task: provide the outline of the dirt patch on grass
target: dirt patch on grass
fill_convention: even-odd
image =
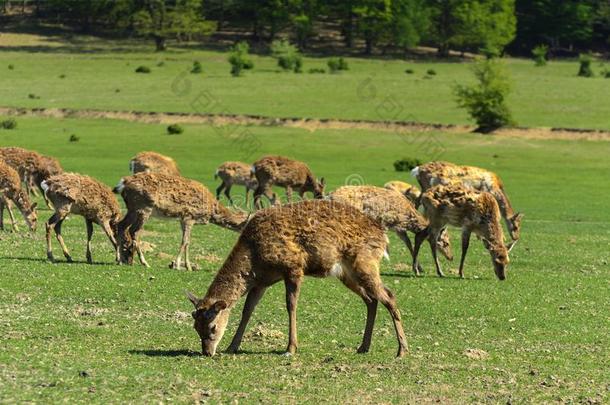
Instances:
[[[448,133],[462,134],[475,131],[475,126],[463,125],[439,124],[399,121],[345,120],[327,119],[291,118],[282,118],[253,115],[207,114],[169,113],[131,111],[107,111],[87,109],[80,110],[61,108],[20,108],[0,107],[0,115],[49,117],[58,118],[113,119],[152,124],[168,124],[172,123],[189,124],[204,124],[216,126],[244,125],[288,127],[305,129],[313,132],[320,129],[351,130],[355,129],[402,133],[438,131]],[[517,127],[497,130],[492,135],[530,139],[588,140],[597,141],[610,141],[610,131],[563,128],[531,128]]]

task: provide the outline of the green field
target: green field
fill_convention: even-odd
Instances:
[[[0,240],[0,311],[1,315],[0,402],[191,402],[195,400],[255,402],[422,402],[608,402],[609,398],[610,327],[609,278],[610,212],[607,208],[608,191],[602,185],[610,168],[607,142],[533,141],[474,135],[433,134],[444,147],[443,159],[489,167],[502,176],[516,208],[527,214],[521,240],[513,252],[507,282],[496,281],[488,255],[477,241],[468,257],[465,281],[456,278],[456,264],[445,263],[449,278],[436,278],[427,247],[422,258],[427,275],[416,279],[408,269],[408,252],[391,234],[391,261],[382,263],[383,280],[397,295],[412,353],[401,361],[394,358],[396,342],[387,313],[380,309],[371,354],[355,354],[364,324],[365,308],[360,299],[334,280],[307,279],[299,305],[300,352],[290,359],[279,355],[287,343],[287,322],[282,285],[273,286],[256,311],[239,355],[221,355],[212,359],[199,357],[200,342],[190,322],[191,305],[182,294],[186,288],[202,295],[238,235],[211,225],[194,228],[192,253],[202,270],[197,272],[173,271],[166,268],[179,243],[179,223],[154,220],[147,224],[144,240],[155,245],[147,257],[154,268],[112,266],[112,250],[98,227],[94,239],[94,266],[84,264],[85,222],[77,216],[67,221],[63,232],[77,264],[51,264],[45,261],[44,235],[40,228],[34,236],[4,232]],[[67,170],[90,174],[113,186],[127,171],[127,162],[136,151],[152,149],[174,156],[186,174],[214,188],[212,174],[220,161],[245,158],[230,140],[208,126],[187,126],[183,136],[166,136],[164,126],[101,120],[20,118],[18,130],[1,132],[1,145],[19,145],[59,157]],[[404,155],[430,159],[417,145],[425,134],[398,135],[360,131],[308,131],[296,129],[249,127],[261,145],[250,161],[264,153],[283,153],[309,162],[314,172],[329,179],[331,189],[360,176],[368,183],[377,184],[396,178],[409,180],[406,173],[394,173],[391,163]],[[222,347],[226,346],[239,318],[240,306],[234,312]],[[468,349],[484,350],[483,359],[467,357]],[[67,139],[74,132],[82,139],[70,144]],[[43,209],[40,214],[42,222],[51,214]],[[453,232],[455,246],[459,232]]]
[[[471,82],[470,64],[454,62],[388,60],[348,58],[351,70],[341,74],[280,73],[273,58],[266,56],[252,56],[256,67],[240,78],[231,77],[226,53],[176,48],[162,54],[151,52],[150,43],[105,42],[98,39],[73,39],[68,43],[47,38],[28,41],[19,36],[0,37],[0,106],[27,107],[62,107],[83,109],[202,113],[252,114],[276,117],[297,117],[412,121],[449,124],[469,124],[467,113],[457,108],[452,89],[458,83]],[[519,125],[531,127],[554,127],[610,129],[610,104],[607,100],[610,89],[610,81],[599,76],[589,79],[577,78],[578,61],[553,62],[540,69],[528,60],[506,59],[506,66],[511,75],[514,88],[508,102]],[[326,68],[326,58],[308,58],[304,62],[305,73],[311,68]],[[196,75],[188,73],[195,59],[203,64],[204,74]],[[135,74],[135,70],[140,64],[152,68],[152,74]],[[430,68],[436,72],[435,77],[425,74]],[[404,73],[408,67],[416,72],[410,75]],[[593,70],[601,71],[599,64],[595,62]],[[13,70],[6,69],[9,64],[14,66]],[[40,98],[29,98],[30,94]]]
[[[100,229],[95,227],[92,265],[85,265],[85,223],[76,215],[65,222],[63,233],[76,263],[47,263],[43,224],[52,213],[43,207],[36,234],[0,232],[0,403],[168,403],[233,402],[440,403],[610,403],[610,275],[609,141],[542,140],[461,133],[425,132],[402,133],[362,130],[309,130],[283,127],[185,125],[184,135],[167,136],[165,125],[103,119],[17,117],[18,129],[0,131],[0,146],[20,146],[58,157],[65,169],[91,175],[113,187],[128,171],[128,159],[141,150],[154,150],[175,157],[184,175],[215,189],[214,169],[225,160],[253,161],[265,154],[280,154],[306,161],[318,176],[325,176],[330,190],[347,183],[382,184],[390,180],[414,181],[405,173],[395,172],[391,163],[400,158],[440,159],[489,168],[501,176],[515,208],[525,214],[521,240],[512,252],[507,281],[499,283],[481,243],[473,240],[463,281],[457,277],[457,263],[443,262],[447,278],[437,278],[427,246],[421,251],[425,277],[415,278],[409,270],[409,253],[394,234],[390,235],[390,260],[382,263],[382,279],[397,296],[412,353],[403,359],[395,359],[396,341],[388,314],[380,307],[370,354],[356,355],[367,313],[361,300],[335,280],[306,279],[299,303],[299,354],[290,358],[279,355],[286,348],[288,323],[281,283],[271,288],[255,312],[239,354],[203,358],[184,289],[202,295],[237,239],[237,234],[211,225],[194,228],[190,256],[202,268],[194,273],[167,269],[181,242],[178,221],[150,220],[143,235],[152,269],[114,265],[112,249]],[[278,73],[272,58],[254,55],[255,70],[238,79],[230,77],[225,53],[182,48],[161,54],[151,52],[150,43],[105,41],[84,37],[46,37],[9,34],[0,36],[0,107],[39,107],[162,112],[256,114],[271,116],[413,121],[458,124],[469,123],[465,113],[457,109],[451,93],[452,85],[470,80],[469,64],[349,58],[350,71],[339,75]],[[520,125],[610,129],[610,79],[576,79],[577,62],[554,62],[541,69],[528,60],[507,59],[515,87],[509,103]],[[243,300],[233,312],[221,349],[227,346],[238,322]],[[325,59],[307,57],[304,68],[325,67]],[[202,61],[204,75],[187,74],[193,60]],[[152,67],[150,75],[133,73],[140,64]],[[459,230],[452,231],[455,254],[459,245]],[[412,76],[403,73],[408,66],[416,70]],[[423,78],[431,67],[438,75]],[[234,186],[234,197],[244,190]],[[67,141],[74,133],[80,141]],[[54,242],[56,258],[62,255]]]

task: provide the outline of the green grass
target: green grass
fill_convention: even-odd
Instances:
[[[273,58],[254,56],[255,69],[238,78],[230,77],[227,53],[207,51],[174,49],[166,53],[152,53],[149,43],[113,42],[104,47],[92,48],[86,46],[89,42],[75,40],[64,46],[10,47],[0,51],[0,84],[2,106],[25,107],[56,107],[175,112],[196,112],[264,115],[278,117],[297,117],[413,121],[450,124],[465,124],[470,122],[466,113],[457,108],[452,90],[456,83],[467,83],[473,80],[468,63],[425,62],[348,58],[350,70],[337,75],[281,73]],[[531,60],[506,59],[506,63],[515,88],[508,101],[518,125],[537,127],[558,127],[610,129],[610,101],[610,81],[600,77],[585,79],[577,77],[578,61],[552,62],[544,68],[535,67]],[[326,67],[326,58],[304,58],[304,70]],[[193,75],[188,73],[194,60],[202,61],[203,75]],[[140,64],[152,68],[152,73],[145,75],[133,73]],[[438,75],[426,76],[427,69],[434,69]],[[415,74],[404,74],[407,68],[415,69]],[[31,49],[42,51],[38,53],[26,52]],[[8,64],[14,65],[14,71],[7,68]],[[40,98],[28,98],[30,93]]]
[[[445,150],[438,158],[491,168],[502,177],[515,207],[526,214],[521,240],[512,253],[507,282],[495,280],[489,258],[478,241],[473,241],[464,281],[456,278],[456,263],[443,263],[450,276],[442,280],[435,276],[427,247],[422,256],[426,277],[414,278],[407,269],[408,252],[391,234],[391,261],[382,263],[382,279],[397,295],[412,353],[401,361],[394,358],[396,343],[387,313],[380,307],[371,353],[362,356],[355,353],[364,326],[365,308],[360,299],[334,280],[306,279],[299,306],[300,353],[290,359],[279,355],[287,343],[287,324],[282,285],[272,287],[254,314],[241,354],[204,358],[196,355],[201,346],[190,320],[191,305],[183,295],[185,288],[202,295],[238,235],[211,225],[194,228],[192,254],[203,269],[197,272],[173,271],[166,268],[179,243],[179,224],[151,219],[143,239],[156,246],[147,256],[154,268],[112,266],[112,250],[98,227],[94,236],[94,265],[46,263],[43,229],[31,236],[6,232],[0,236],[0,402],[192,402],[199,399],[214,402],[439,402],[448,403],[483,402],[501,403],[609,401],[610,328],[609,267],[610,236],[607,181],[609,143],[601,142],[544,141],[472,135],[420,134],[399,135],[364,131],[315,131],[269,127],[248,127],[258,148],[248,151],[217,129],[201,125],[185,125],[185,134],[168,137],[164,126],[100,120],[20,118],[17,131],[0,131],[0,145],[19,145],[58,157],[66,169],[90,174],[113,186],[126,171],[129,158],[138,151],[152,149],[174,156],[186,176],[196,178],[212,189],[214,168],[225,159],[253,160],[266,153],[280,153],[307,161],[318,176],[325,176],[333,189],[358,174],[367,183],[380,184],[393,179],[410,180],[405,173],[394,173],[391,162],[403,157],[433,158],[420,143],[433,137]],[[85,225],[81,217],[70,218],[63,231],[75,260],[84,261]],[[227,345],[239,319],[240,305],[233,313],[222,347]],[[471,359],[463,354],[468,348],[487,351],[486,359]],[[41,76],[39,93],[47,98],[48,80]],[[119,98],[105,100],[118,108],[129,103]],[[158,93],[150,92],[151,102],[166,103]],[[117,60],[103,60],[102,66],[119,67]],[[80,142],[68,143],[69,134],[79,135]],[[43,222],[51,213],[43,209],[40,214]],[[453,231],[455,246],[459,232]]]

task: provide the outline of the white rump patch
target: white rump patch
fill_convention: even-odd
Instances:
[[[114,190],[116,190],[117,193],[122,193],[123,190],[125,186],[124,184],[124,180],[123,177],[115,187]]]
[[[343,272],[343,268],[340,263],[335,263],[337,264],[334,264],[330,271],[329,275],[335,277],[339,278],[342,276]]]
[[[256,166],[251,166],[250,171],[253,175],[254,174],[256,170],[255,167]]]
[[[46,194],[48,189],[49,189],[49,187],[46,181],[47,180],[45,180],[41,182],[41,187],[44,193]]]
[[[135,168],[135,163],[132,159],[131,161],[130,159],[129,166],[130,173],[135,174],[134,172]]]
[[[390,261],[390,258],[388,250],[387,249],[385,250],[384,251],[383,255],[384,259],[386,259],[388,261]]]
[[[412,168],[411,175],[411,176],[417,178],[419,174],[420,168],[419,170],[419,166],[418,166],[413,169]]]

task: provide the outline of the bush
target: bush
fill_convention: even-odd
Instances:
[[[69,142],[78,142],[80,139],[80,137],[74,134],[71,134],[69,138]]]
[[[249,58],[249,45],[245,42],[239,42],[233,47],[229,56],[228,60],[231,65],[231,73],[235,78],[241,75],[242,70],[246,69],[252,69],[254,65],[252,61]]]
[[[326,70],[323,68],[310,68],[308,72],[311,74],[322,74],[326,73]]]
[[[592,59],[593,58],[589,55],[585,54],[581,54],[579,58],[580,67],[579,69],[578,76],[583,77],[593,77],[594,73],[591,67]]]
[[[535,66],[542,67],[540,66],[545,66],[547,63],[548,46],[546,45],[539,45],[534,48],[533,47],[532,53],[535,64]]]
[[[156,66],[161,67],[163,67],[165,64],[165,62],[163,61],[159,61]]]
[[[278,65],[280,67],[284,70],[291,70],[299,74],[302,70],[302,56],[296,46],[295,46],[284,40],[275,40],[271,46],[271,52],[273,57],[277,59]]]
[[[477,62],[473,67],[473,72],[477,80],[477,84],[467,86],[461,85],[456,86],[454,90],[457,97],[458,104],[461,108],[465,108],[478,125],[477,131],[486,133],[507,125],[513,125],[513,121],[511,113],[506,104],[506,99],[510,91],[510,82],[508,77],[499,61],[491,59]]]
[[[17,121],[15,119],[11,118],[10,118],[0,122],[0,128],[8,130],[11,130],[16,129],[17,125]]]
[[[428,74],[426,75],[433,76],[437,75],[437,72],[433,69],[428,69],[426,73]]]
[[[330,73],[337,73],[344,70],[349,70],[348,64],[346,60],[344,58],[340,57],[341,58],[330,58],[327,63]]]
[[[198,74],[202,73],[202,66],[200,62],[198,61],[194,61],[193,64],[191,71],[192,74]]]
[[[178,124],[172,124],[167,127],[167,132],[169,135],[182,134],[184,131],[183,127],[182,127]]]
[[[414,69],[409,68],[405,70],[405,73],[408,74],[413,74],[415,73]]]
[[[64,74],[62,74],[58,77],[61,79],[62,79],[66,78],[66,75]]]
[[[606,78],[610,78],[610,70],[605,70],[603,73],[603,77]]]
[[[14,70],[14,65],[13,64],[9,64],[8,67],[9,70]]]
[[[422,163],[419,159],[415,158],[402,158],[404,159],[397,160],[393,163],[395,170],[399,172],[403,172],[410,171],[416,167],[422,165]]]
[[[149,67],[145,66],[140,66],[135,69],[136,74],[137,73],[144,73],[146,74],[151,73],[151,69]]]
[[[28,98],[31,99],[40,99],[40,96],[35,95],[34,93],[30,93],[29,95],[28,93]]]

